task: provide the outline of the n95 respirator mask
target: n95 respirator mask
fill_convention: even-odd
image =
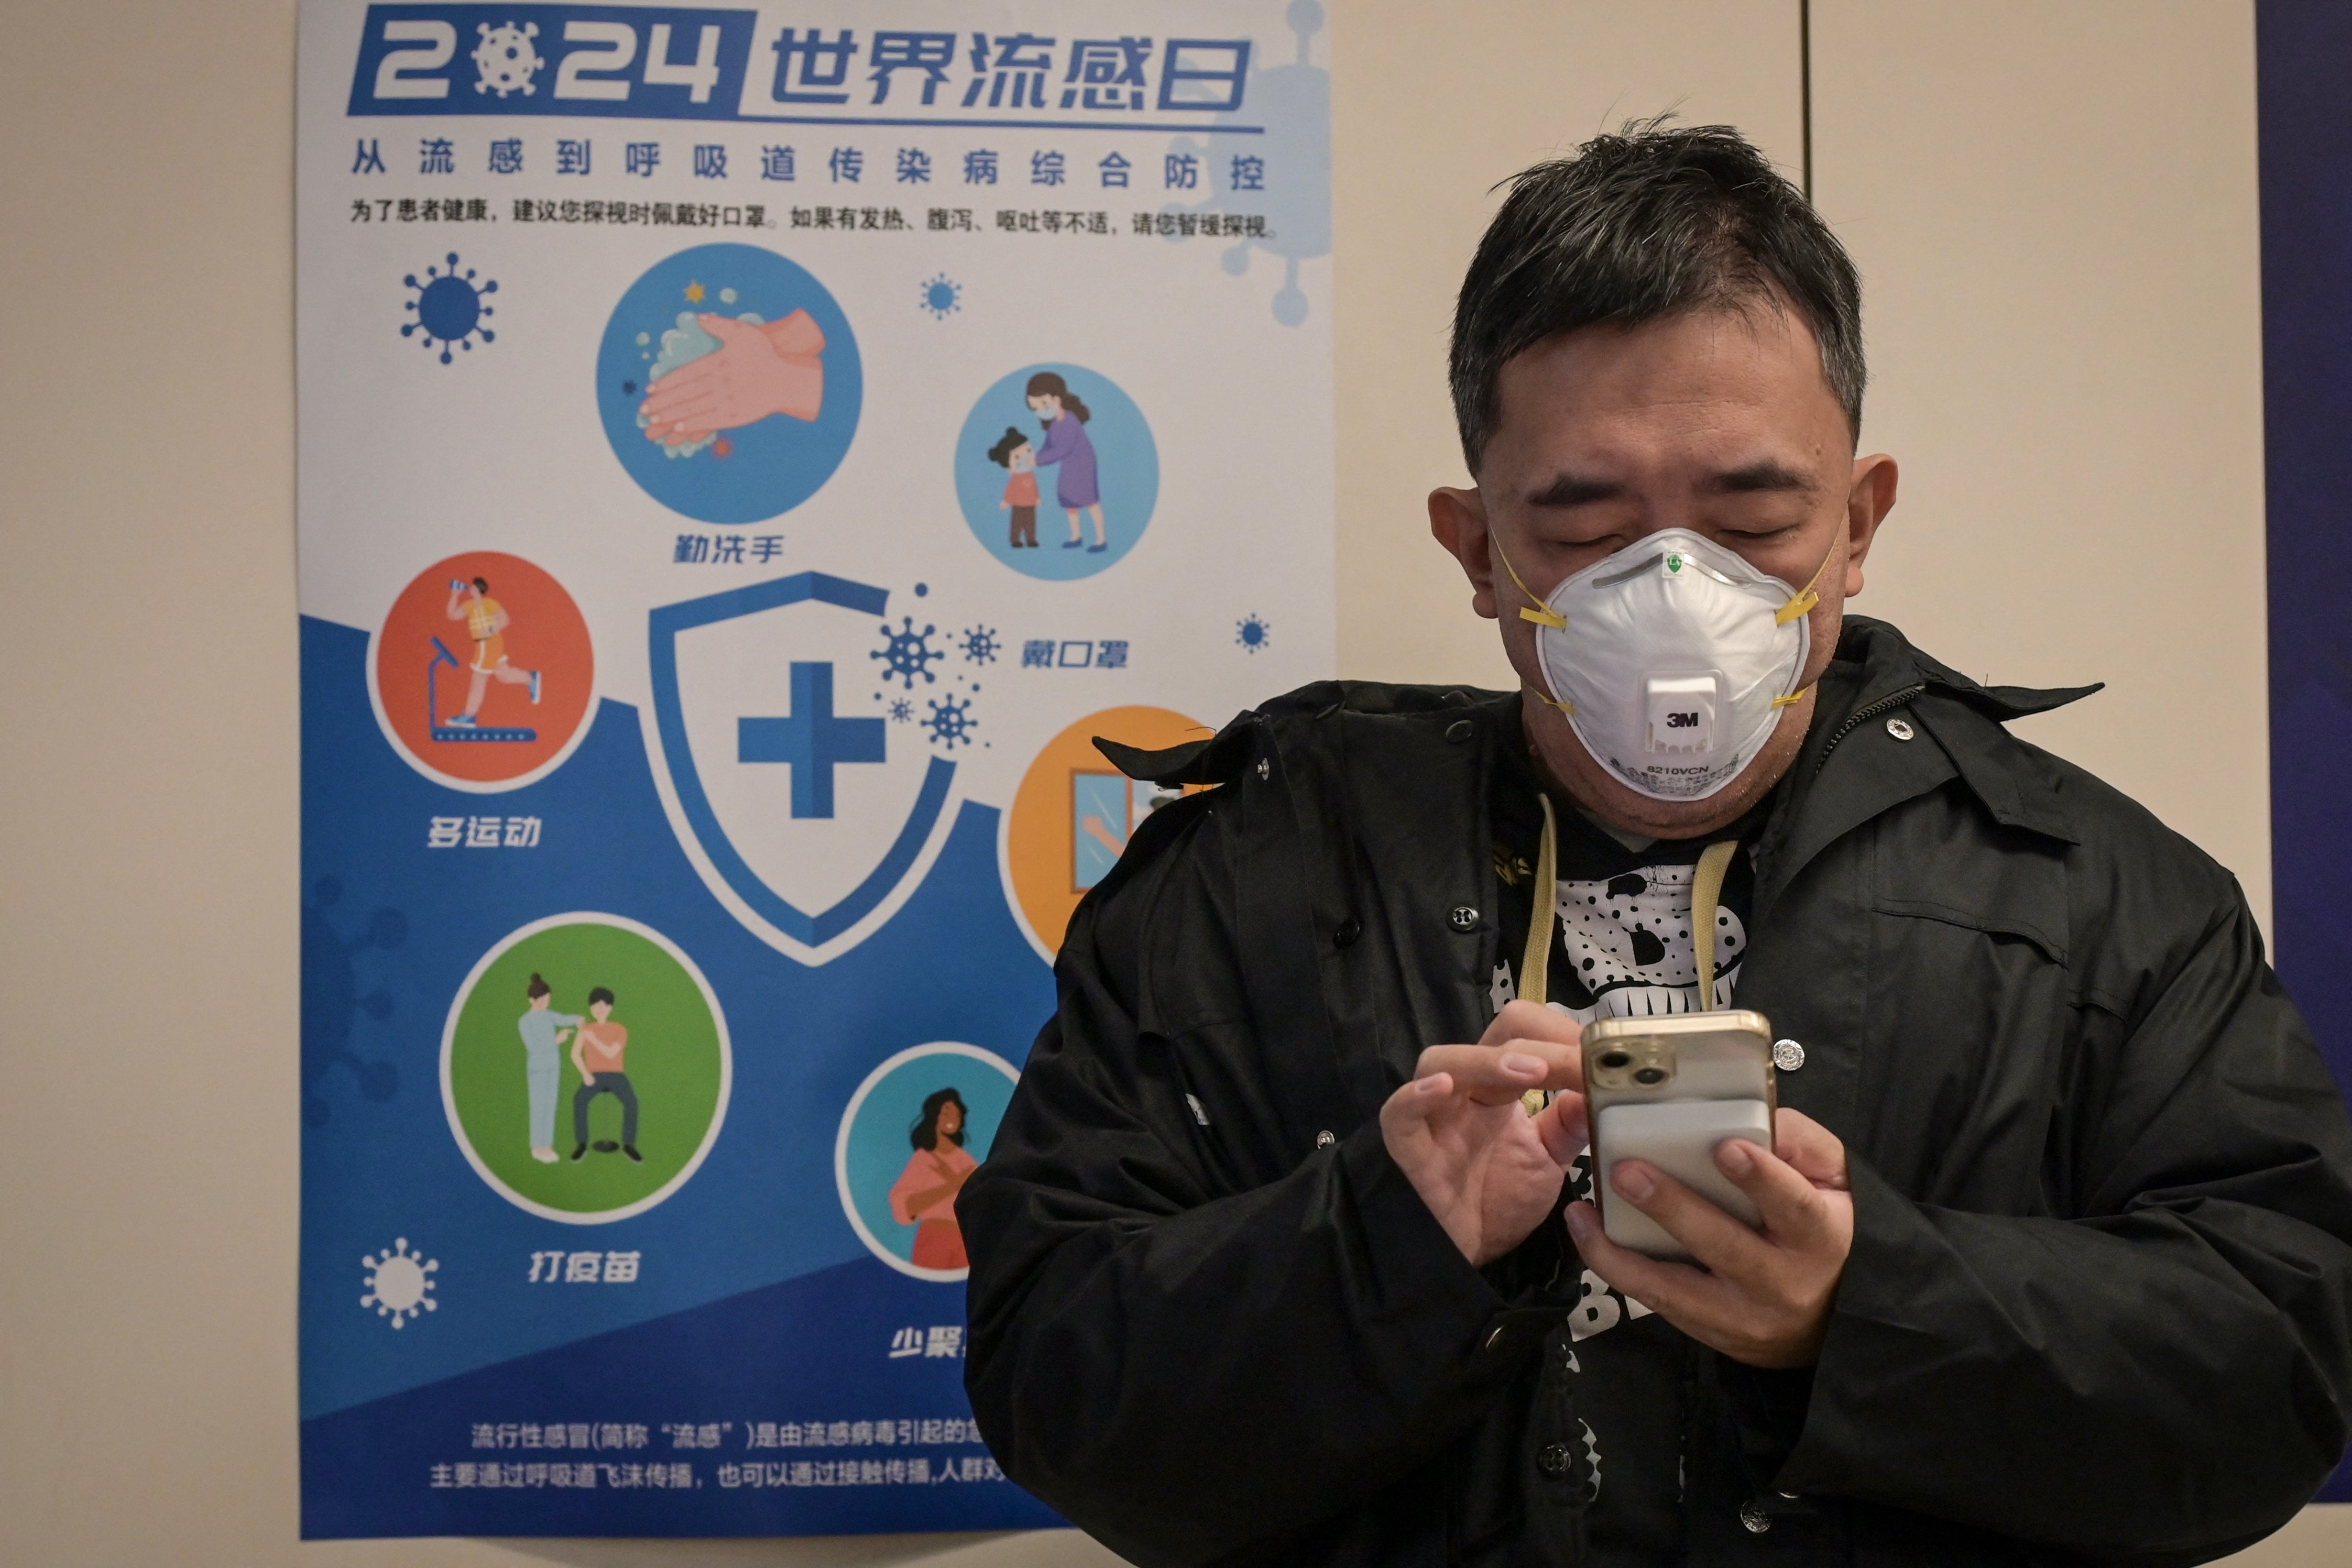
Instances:
[[[1677,801],[1705,799],[1725,788],[1760,751],[1777,726],[1780,709],[1798,702],[1811,641],[1806,614],[1818,601],[1811,581],[1801,591],[1757,570],[1737,554],[1690,530],[1676,528],[1648,536],[1563,580],[1547,599],[1538,600],[1496,546],[1507,570],[1529,602],[1517,614],[1537,626],[1537,653],[1549,694],[1591,756],[1628,787],[1649,799]]]

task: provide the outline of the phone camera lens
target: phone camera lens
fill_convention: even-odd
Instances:
[[[1621,1070],[1629,1065],[1632,1060],[1629,1053],[1622,1051],[1611,1051],[1600,1057],[1600,1065],[1609,1070]]]
[[[1665,1081],[1667,1074],[1664,1069],[1654,1066],[1646,1066],[1636,1071],[1633,1075],[1635,1082],[1643,1085],[1655,1085]]]

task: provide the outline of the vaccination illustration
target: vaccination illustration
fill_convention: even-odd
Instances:
[[[612,916],[568,916],[527,928],[484,959],[452,1010],[444,1053],[444,1089],[452,1124],[476,1169],[512,1202],[559,1218],[617,1218],[649,1207],[690,1175],[717,1133],[730,1079],[728,1048],[716,1001],[680,952],[648,930]]]
[[[1039,364],[1003,376],[982,394],[965,420],[953,462],[959,501],[974,536],[999,560],[1029,577],[1055,580],[1081,580],[1113,566],[1139,543],[1151,519],[1159,487],[1159,452],[1146,419],[1133,401],[1111,379],[1074,364]]]
[[[598,409],[612,450],[625,470],[653,500],[689,518],[711,524],[742,524],[775,517],[807,500],[833,476],[856,434],[863,398],[863,369],[856,339],[832,294],[806,268],[772,250],[740,244],[714,244],[682,251],[652,267],[623,295],[607,322],[597,356]]]
[[[584,618],[567,591],[549,574],[529,560],[499,552],[476,551],[437,561],[410,580],[386,615],[377,636],[371,669],[379,717],[398,751],[426,775],[462,787],[526,782],[562,758],[579,737],[591,709],[595,664]]]

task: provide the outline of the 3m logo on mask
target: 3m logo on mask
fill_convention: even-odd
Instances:
[[[1651,753],[1681,753],[1706,752],[1715,748],[1717,679],[1710,674],[1692,675],[1652,675],[1645,684],[1647,747]]]

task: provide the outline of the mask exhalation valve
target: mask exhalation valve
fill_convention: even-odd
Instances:
[[[1654,753],[1708,752],[1714,749],[1718,684],[1714,674],[1651,675],[1645,685],[1648,749]]]

